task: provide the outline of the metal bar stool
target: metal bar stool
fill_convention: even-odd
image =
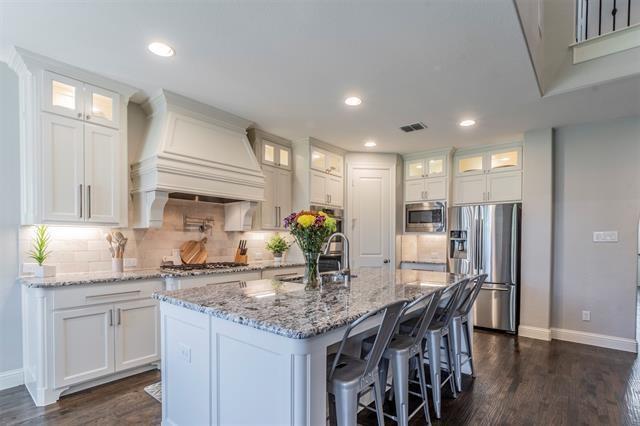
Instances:
[[[459,306],[461,294],[469,279],[465,279],[444,289],[441,296],[441,303],[425,333],[427,357],[423,357],[423,362],[417,364],[418,372],[423,368],[423,363],[428,363],[430,372],[430,383],[427,387],[431,389],[435,415],[437,419],[441,419],[441,389],[445,384],[449,383],[453,396],[457,397],[454,381],[454,359],[449,330],[452,322],[453,316]],[[444,345],[447,376],[443,379],[441,375],[442,363],[440,350]],[[411,330],[415,325],[415,320],[410,320],[401,325],[401,331]]]
[[[384,420],[382,404],[382,385],[379,378],[379,364],[384,351],[388,345],[397,327],[403,309],[406,304],[405,300],[392,303],[359,318],[348,326],[341,342],[337,353],[328,357],[327,363],[330,367],[327,379],[327,391],[334,399],[334,404],[330,404],[332,422],[337,421],[338,426],[356,426],[359,398],[362,393],[373,388],[378,422],[379,426],[384,425]],[[373,346],[371,350],[364,359],[351,356],[342,353],[346,342],[352,330],[367,319],[380,313],[384,316],[378,328]]]
[[[420,297],[406,306],[403,310],[401,320],[411,314],[414,307],[424,305],[419,314],[411,331],[406,334],[396,334],[391,340],[388,347],[384,352],[380,366],[380,380],[383,385],[383,391],[386,390],[388,368],[391,367],[393,380],[393,391],[397,415],[393,416],[385,413],[384,415],[394,420],[401,426],[407,426],[410,419],[423,408],[424,413],[427,424],[430,424],[426,378],[424,374],[424,369],[419,370],[419,383],[409,379],[410,364],[413,359],[419,365],[423,357],[423,342],[424,336],[437,308],[442,290],[440,289],[433,293]],[[422,397],[422,402],[410,415],[408,409],[409,394]],[[363,351],[368,351],[373,345],[373,337],[363,340]],[[420,385],[420,393],[409,392],[409,383],[416,383]]]
[[[462,391],[462,366],[469,362],[472,377],[475,377],[475,371],[473,365],[473,358],[471,336],[468,325],[468,315],[475,302],[484,282],[487,277],[486,273],[471,278],[466,286],[461,299],[460,306],[453,318],[451,332],[453,336],[454,368],[456,387],[458,391]],[[466,341],[467,352],[462,352],[462,340],[463,336]],[[467,356],[464,360],[462,356]]]

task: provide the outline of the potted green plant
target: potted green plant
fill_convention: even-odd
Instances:
[[[274,263],[278,264],[282,263],[283,255],[288,249],[290,247],[291,243],[286,240],[285,238],[278,234],[274,234],[268,241],[266,245],[266,249],[272,253],[274,257]]]
[[[46,225],[40,225],[35,228],[32,249],[28,253],[29,257],[37,263],[33,270],[35,277],[51,277],[56,275],[56,267],[51,265],[44,265],[44,263],[51,253],[49,249],[50,243],[50,237],[48,233],[48,229]]]

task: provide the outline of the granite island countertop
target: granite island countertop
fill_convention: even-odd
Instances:
[[[270,269],[296,267],[303,266],[304,262],[284,262],[277,264],[272,261],[261,261],[257,262],[251,262],[246,266],[223,269],[191,270],[183,271],[164,271],[159,268],[141,269],[119,272],[96,272],[59,274],[54,277],[44,278],[39,278],[31,276],[25,276],[18,278],[22,285],[31,288],[46,288],[61,287],[75,285],[84,285],[112,283],[137,280],[156,279],[198,276],[233,273],[237,272],[260,271]]]
[[[468,276],[441,272],[409,270],[391,270],[372,268],[361,268],[348,286],[341,284],[326,284],[319,290],[306,290],[303,284],[266,279],[154,293],[153,297],[164,302],[290,338],[297,339],[309,338],[346,325],[368,312],[400,299],[412,300],[458,282]]]

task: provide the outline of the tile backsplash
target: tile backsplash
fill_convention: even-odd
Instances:
[[[446,234],[404,234],[402,237],[402,261],[408,261],[434,263],[446,263],[447,258],[446,247]]]
[[[224,232],[224,206],[217,204],[170,199],[167,203],[164,212],[164,219],[162,228],[136,229],[118,229],[129,239],[123,257],[137,259],[137,268],[151,268],[159,266],[164,256],[170,256],[172,249],[178,249],[183,242],[207,237],[208,261],[232,261],[240,239],[247,239],[249,261],[266,260],[272,259],[272,255],[265,248],[265,243],[274,234],[270,232]],[[106,227],[78,227],[50,226],[49,231],[51,238],[51,254],[46,264],[56,265],[58,273],[105,271],[111,270],[111,256],[104,235],[113,229]],[[183,215],[201,218],[213,218],[214,222],[211,230],[205,233],[183,230]],[[27,226],[20,229],[20,255],[21,265],[27,262],[32,262],[27,253],[30,248],[34,227]]]

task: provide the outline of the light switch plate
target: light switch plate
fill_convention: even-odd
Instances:
[[[592,312],[588,311],[584,310],[583,312],[582,310],[582,320],[585,321],[590,321],[590,313]]]
[[[596,232],[593,232],[593,242],[618,242],[618,232],[616,231],[600,231]]]

